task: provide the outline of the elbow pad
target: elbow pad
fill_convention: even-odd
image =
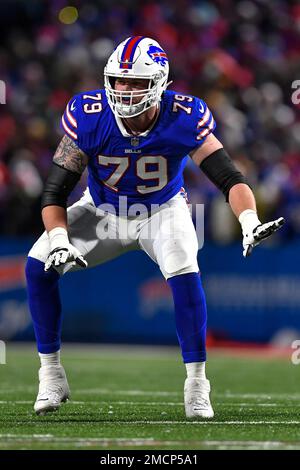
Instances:
[[[201,162],[200,167],[205,174],[223,193],[226,199],[226,202],[228,202],[229,194],[230,189],[235,185],[239,183],[243,183],[248,185],[246,179],[238,169],[237,169],[227,153],[223,147],[211,154]]]
[[[45,184],[42,199],[41,209],[47,206],[52,205],[60,206],[66,209],[68,197],[74,188],[81,177],[81,174],[71,171],[53,162],[51,167],[50,172]]]

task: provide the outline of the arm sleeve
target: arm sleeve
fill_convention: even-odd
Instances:
[[[47,179],[44,188],[42,197],[41,208],[48,207],[46,206],[54,205],[62,207],[66,209],[68,197],[82,176],[78,173],[73,172],[62,167],[53,162]]]
[[[226,151],[222,148],[214,152],[204,159],[200,165],[201,169],[212,182],[215,186],[219,188],[223,193],[227,202],[229,202],[229,193],[231,188],[235,185],[241,183],[249,185],[246,179],[242,174],[236,167]]]

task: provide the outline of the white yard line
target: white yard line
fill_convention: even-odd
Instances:
[[[211,441],[200,443],[207,447],[215,447],[219,450],[300,450],[300,442],[295,444],[291,443],[278,442],[258,441],[238,441],[226,442],[222,443],[222,441]]]
[[[174,424],[179,425],[187,425],[191,424],[196,425],[280,425],[278,424],[285,425],[293,425],[291,424],[300,425],[300,420],[276,421],[267,421],[263,420],[257,421],[215,421],[211,420],[203,421],[170,421],[172,420],[164,421],[163,420],[157,421],[153,420],[149,421],[145,421],[139,420],[141,421],[122,421],[121,424],[132,425],[132,424],[136,425],[141,424],[158,425],[156,424],[163,425],[167,424],[170,425]],[[110,421],[102,421],[101,423],[109,424],[113,423]]]
[[[107,405],[111,407],[115,405],[123,405],[128,406],[126,405],[137,406],[183,406],[183,402],[141,402],[119,401],[85,401],[69,400],[67,404],[80,405]],[[0,405],[5,405],[9,404],[14,405],[33,404],[34,400],[0,400]]]
[[[201,441],[201,444],[208,446],[214,446],[223,445],[227,447],[238,446],[258,446],[269,447],[290,446],[298,448],[300,448],[300,442],[287,442],[289,443],[282,441],[252,441],[244,440],[246,441],[238,440],[240,441],[231,440],[233,441],[227,440],[228,441],[224,440],[225,441],[219,440],[208,440],[204,441]]]
[[[138,396],[178,396],[182,395],[182,392],[164,391],[154,391],[132,390],[112,390],[97,388],[93,388],[95,389],[78,389],[74,392],[77,394],[92,394],[96,393],[103,394],[119,395]]]
[[[92,442],[93,441],[97,442],[98,441],[129,441],[127,440],[136,441],[146,440],[148,441],[152,441],[155,439],[152,437],[143,439],[139,438],[120,438],[98,437],[85,437],[87,438],[71,437],[67,436],[63,437],[55,436],[52,434],[15,434],[9,433],[7,434],[0,434],[0,438],[15,439],[31,439],[51,441],[81,441],[83,442],[87,440]]]
[[[107,405],[112,409],[115,405],[134,406],[184,406],[184,402],[165,402],[155,401],[151,402],[135,401],[106,401],[98,400],[93,401],[73,400],[69,400],[67,405],[85,405],[98,406]],[[254,408],[259,406],[263,408],[279,408],[277,407],[291,408],[300,407],[300,403],[287,404],[285,403],[241,403],[237,402],[233,403],[227,402],[213,402],[217,406],[224,406],[233,407]],[[0,405],[29,405],[33,404],[34,400],[0,400]]]
[[[116,395],[135,396],[182,396],[183,392],[179,391],[178,392],[172,391],[155,391],[133,390],[112,390],[97,388],[93,389],[78,389],[74,390],[74,394],[91,394],[95,393]],[[285,394],[281,393],[273,393],[268,394],[262,393],[249,393],[245,394],[237,393],[226,392],[224,393],[213,393],[214,397],[226,399],[228,398],[245,399],[259,399],[263,400],[282,399],[287,400],[285,399],[300,400],[300,394],[298,393]]]
[[[234,393],[226,392],[224,393],[214,393],[214,397],[245,399],[265,399],[263,400],[281,399],[286,400],[287,398],[289,399],[296,400],[300,400],[300,394],[298,393],[279,393],[273,392],[269,394],[261,393],[246,393],[248,394]]]
[[[261,425],[300,425],[300,420],[268,420],[246,421],[248,420],[240,421],[236,420],[228,421],[223,421],[205,420],[201,421],[197,420],[192,421],[192,420],[141,420],[130,421],[106,420],[101,420],[101,425],[105,424],[112,425],[118,423],[118,425],[182,425],[219,425],[217,426],[226,425],[240,425],[244,426]]]
[[[89,395],[91,394],[135,396],[153,396],[161,397],[176,396],[181,397],[184,392],[166,391],[132,390],[112,390],[101,388],[90,388],[88,389],[74,389],[72,392],[73,396],[84,394]],[[300,401],[300,393],[273,393],[268,394],[264,393],[245,393],[247,394],[227,392],[222,393],[214,392],[213,397],[221,399],[228,399],[232,398],[237,399],[274,400],[287,400],[285,399]],[[14,393],[25,392],[29,393],[38,391],[36,386],[18,387],[11,389],[1,387],[0,393],[2,395]]]
[[[97,400],[90,401],[88,400],[84,401],[80,400],[80,401],[71,399],[68,403],[68,405],[107,405],[111,407],[116,405],[133,406],[182,406],[185,404],[182,402],[153,402],[131,401],[107,401]],[[300,403],[291,404],[271,403],[257,403],[235,402],[213,402],[217,406],[240,407],[250,408],[261,407],[278,407],[291,408],[300,407]],[[33,404],[34,400],[0,400],[0,405],[21,405],[25,404],[26,405]]]
[[[276,449],[280,448],[289,449],[300,449],[300,442],[289,442],[289,443],[281,441],[240,441],[204,440],[167,440],[165,441],[151,437],[147,438],[120,438],[98,437],[87,437],[83,438],[71,437],[56,437],[51,434],[0,434],[0,438],[6,440],[6,441],[26,443],[39,442],[49,442],[61,444],[68,443],[72,443],[79,446],[84,446],[100,444],[105,446],[115,444],[140,446],[149,445],[147,446],[156,445],[171,446],[179,445],[193,445],[199,447],[217,447],[221,449],[239,448],[244,449],[255,449],[259,448],[266,449]]]

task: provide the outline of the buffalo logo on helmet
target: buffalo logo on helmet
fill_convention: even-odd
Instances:
[[[168,60],[167,56],[163,49],[153,45],[151,45],[148,50],[147,53],[153,61],[164,66],[166,65],[166,63]]]

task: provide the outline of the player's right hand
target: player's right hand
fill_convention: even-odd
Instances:
[[[44,271],[48,271],[52,267],[58,267],[67,263],[72,263],[72,265],[78,264],[80,266],[84,268],[88,266],[88,264],[79,250],[70,243],[68,238],[67,231],[61,227],[57,227],[49,232],[50,250],[51,250],[45,263]]]

